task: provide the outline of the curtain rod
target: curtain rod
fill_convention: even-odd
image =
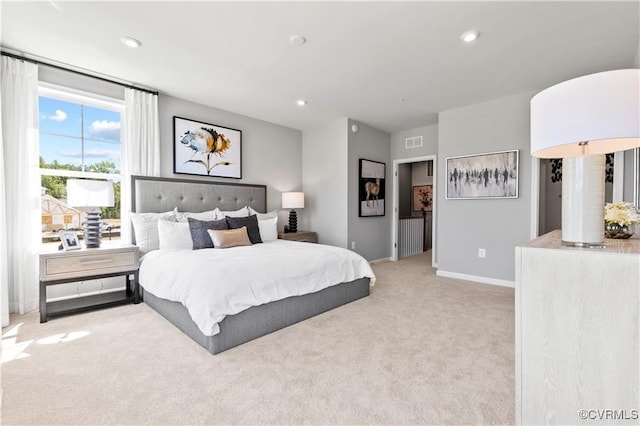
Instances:
[[[102,77],[93,75],[83,72],[45,62],[14,54],[3,51],[0,51],[1,55],[28,62],[64,71],[73,73],[87,77],[110,83],[133,89],[138,90],[149,93],[157,96],[160,92],[151,90],[112,80]]]

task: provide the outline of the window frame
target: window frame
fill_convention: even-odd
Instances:
[[[125,104],[124,100],[91,93],[59,85],[43,82],[39,82],[38,87],[38,99],[42,96],[72,103],[118,112],[120,115],[120,122],[124,122]],[[118,174],[58,169],[47,169],[38,167],[39,181],[41,182],[43,176],[60,176],[72,178],[83,178],[101,180],[108,180],[114,182],[123,182],[125,174],[123,165],[121,161],[120,170]],[[120,217],[122,221],[124,213],[122,199],[128,195],[120,193]],[[124,157],[124,138],[121,132],[120,141],[120,146],[121,158]],[[38,136],[38,152],[40,142]],[[41,131],[38,127],[38,135]],[[121,184],[121,192],[123,187]]]

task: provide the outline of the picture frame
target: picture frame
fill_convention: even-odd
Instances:
[[[81,245],[77,233],[73,231],[60,231],[59,235],[62,245],[63,249],[66,251],[81,249]]]
[[[518,198],[518,189],[519,183],[518,174],[519,154],[518,150],[503,151],[446,158],[446,186],[445,199],[484,199],[507,198]]]
[[[173,120],[174,144],[174,174],[184,174],[191,175],[242,179],[242,131],[226,127],[180,117],[174,115]]]
[[[359,217],[377,217],[385,215],[385,187],[386,165],[385,163],[371,160],[359,159]]]
[[[413,186],[412,189],[413,195],[412,193],[413,206],[412,210],[415,212],[422,212],[420,211],[432,212],[433,208],[433,185],[421,185]]]

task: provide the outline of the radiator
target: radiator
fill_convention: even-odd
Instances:
[[[420,217],[413,219],[399,219],[399,236],[398,247],[399,251],[398,256],[401,258],[416,255],[423,252],[424,239],[425,235],[424,230],[424,221],[422,217]]]

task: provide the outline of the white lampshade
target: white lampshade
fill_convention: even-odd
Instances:
[[[282,195],[282,208],[287,209],[304,208],[304,192],[283,192]]]
[[[603,154],[640,147],[640,69],[626,69],[598,73],[577,78],[555,85],[537,94],[531,101],[531,153],[533,157],[548,158],[563,158],[562,197],[562,240],[565,245],[584,247],[602,247],[604,243],[604,193],[605,159]]]
[[[586,155],[605,154],[640,147],[640,69],[623,69],[592,74],[560,83],[537,94],[531,99],[531,153],[534,157],[547,158],[562,158]]]
[[[112,181],[76,179],[67,179],[67,205],[74,207],[110,207],[114,206],[114,189]]]

